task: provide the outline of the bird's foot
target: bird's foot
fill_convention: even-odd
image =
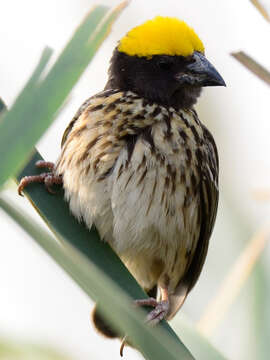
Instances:
[[[157,325],[161,320],[165,319],[169,311],[169,300],[167,296],[166,295],[165,300],[159,301],[158,301],[154,298],[141,299],[137,300],[134,301],[135,306],[150,306],[155,308],[149,313],[148,314],[146,318],[146,323],[148,323],[153,326]],[[122,358],[124,348],[127,341],[127,336],[124,336],[124,337],[121,342],[120,351],[120,355]]]
[[[37,161],[36,166],[40,168],[46,168],[50,170],[49,172],[38,174],[40,175],[27,176],[23,177],[20,182],[18,188],[18,192],[22,197],[22,192],[26,186],[27,186],[31,183],[37,182],[42,183],[44,183],[45,187],[46,187],[47,191],[53,194],[56,192],[51,189],[52,185],[57,184],[62,184],[62,176],[58,175],[55,175],[53,171],[54,169],[54,163],[50,162],[42,161]]]
[[[150,325],[155,325],[159,323],[161,320],[165,319],[168,313],[169,309],[169,301],[168,299],[160,301],[155,300],[157,299],[151,298],[147,298],[149,299],[145,299],[135,300],[135,305],[138,306],[150,306],[155,308],[148,314],[146,318],[146,322],[152,324]]]

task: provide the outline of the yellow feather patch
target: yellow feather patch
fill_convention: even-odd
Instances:
[[[195,51],[204,52],[204,45],[194,30],[183,21],[176,18],[158,16],[153,19],[146,22],[141,25],[134,28],[128,32],[126,36],[121,39],[118,48],[118,50],[132,56],[146,57],[150,57],[154,55],[173,55],[189,56]]]

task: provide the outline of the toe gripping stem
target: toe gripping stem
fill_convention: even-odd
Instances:
[[[135,306],[150,306],[154,308],[147,316],[146,319],[146,323],[147,323],[153,326],[157,325],[161,320],[166,319],[166,317],[169,311],[170,307],[169,297],[167,288],[160,288],[161,294],[161,301],[157,301],[155,298],[151,298],[135,300],[134,302]],[[122,358],[124,348],[127,341],[127,335],[125,335],[121,342],[120,351],[120,355]]]
[[[18,194],[22,196],[22,192],[26,186],[27,186],[32,183],[38,182],[39,183],[44,183],[46,190],[52,194],[56,193],[50,187],[54,184],[62,184],[62,176],[60,175],[55,175],[53,171],[54,171],[54,163],[50,162],[43,161],[39,160],[41,161],[37,161],[36,166],[40,168],[46,168],[50,170],[50,172],[45,172],[38,175],[26,176],[22,178],[19,184],[18,189]]]

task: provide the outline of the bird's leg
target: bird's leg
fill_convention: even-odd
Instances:
[[[36,161],[36,166],[40,168],[46,168],[50,170],[49,172],[44,173],[37,175],[30,176],[26,176],[22,178],[18,187],[18,192],[22,197],[22,192],[26,186],[27,186],[32,183],[37,182],[44,183],[45,187],[46,187],[47,191],[53,194],[56,193],[50,187],[54,184],[62,184],[62,176],[60,175],[55,175],[54,172],[54,163],[50,162],[42,161]]]
[[[55,164],[53,162],[49,162],[41,160],[37,161],[35,165],[40,168],[46,168],[50,170],[52,172],[54,170]]]
[[[168,314],[169,308],[169,302],[168,289],[166,288],[161,288],[161,301],[157,301],[156,299],[152,298],[136,300],[134,305],[141,306],[151,306],[155,308],[148,314],[146,318],[146,322],[150,323],[151,325],[155,325],[159,323],[161,320],[165,319],[167,314]]]
[[[148,314],[146,318],[146,322],[151,324],[153,326],[157,324],[162,320],[165,319],[168,313],[170,305],[169,301],[168,290],[167,288],[161,288],[161,301],[157,301],[155,298],[151,298],[135,300],[135,302],[134,302],[136,306],[150,306],[155,308]],[[121,340],[120,352],[121,358],[123,355],[123,351],[127,340],[127,336],[123,336],[125,337]]]

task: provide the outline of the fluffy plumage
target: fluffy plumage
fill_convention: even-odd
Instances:
[[[166,108],[155,103],[151,103],[132,92],[125,92],[114,90],[107,90],[89,99],[82,107],[65,136],[61,155],[56,167],[56,174],[62,174],[66,198],[74,215],[84,220],[89,228],[95,223],[102,238],[110,243],[139,283],[148,291],[157,284],[162,287],[167,287],[170,295],[184,289],[185,296],[200,273],[193,269],[200,269],[206,253],[217,205],[217,155],[212,137],[199,121],[194,109],[177,111],[173,108]],[[198,249],[199,238],[202,256],[194,259],[194,254]],[[179,305],[176,302],[175,307],[171,306],[170,317],[176,312]],[[188,273],[193,279],[189,285],[184,280]],[[202,228],[202,221],[207,221]]]
[[[142,287],[149,293],[155,293],[158,288],[157,299],[161,302],[150,301],[156,307],[149,315],[148,319],[158,322],[163,318],[169,319],[173,317],[198,279],[207,253],[209,240],[215,220],[218,201],[218,154],[213,137],[200,121],[193,107],[199,97],[202,86],[216,86],[225,85],[224,80],[205,57],[203,45],[193,30],[179,20],[159,17],[137,28],[122,39],[114,51],[109,72],[109,78],[104,91],[90,98],[82,105],[64,133],[61,154],[51,175],[49,183],[62,180],[66,198],[73,214],[90,228],[94,223],[103,239],[110,244]],[[97,312],[94,317],[97,327],[111,336],[116,335],[104,323]],[[32,180],[27,179],[20,187],[19,191]]]

